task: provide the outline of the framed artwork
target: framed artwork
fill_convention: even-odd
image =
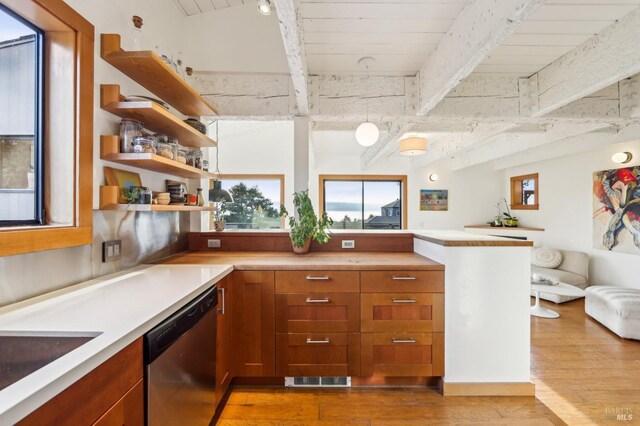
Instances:
[[[448,211],[448,190],[420,190],[420,211]]]
[[[128,203],[122,196],[122,193],[133,186],[142,186],[140,175],[137,173],[108,167],[104,167],[104,173],[107,185],[112,186],[117,186],[121,189],[118,193],[118,203]]]
[[[600,171],[593,173],[593,243],[595,248],[627,253],[640,254],[640,189],[638,185],[640,177],[640,166]]]

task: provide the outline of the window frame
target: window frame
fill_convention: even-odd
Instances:
[[[539,210],[539,201],[540,197],[539,186],[539,173],[533,173],[531,174],[516,176],[510,178],[510,208],[513,210]],[[534,184],[535,204],[529,205],[522,204],[522,181],[531,179],[534,180]]]
[[[19,226],[39,226],[44,224],[43,203],[44,205],[44,172],[43,168],[44,164],[43,158],[44,154],[43,149],[43,109],[44,105],[43,98],[44,94],[43,79],[43,75],[44,51],[43,47],[44,37],[44,32],[41,28],[37,27],[31,22],[25,19],[6,6],[0,3],[0,10],[12,17],[35,32],[35,44],[36,60],[35,64],[36,72],[35,82],[34,119],[34,131],[33,138],[34,160],[34,218],[29,220],[0,220],[0,229],[5,228]]]
[[[280,181],[280,203],[283,207],[285,203],[285,174],[224,174],[218,179],[223,182],[225,179],[232,180],[240,180],[244,179],[249,180],[276,180]],[[211,212],[209,221],[210,225],[210,230],[214,230],[213,217],[213,212]],[[280,230],[285,228],[285,217],[280,217]],[[210,181],[210,188],[213,188],[213,178]],[[249,231],[254,229],[248,229]]]
[[[319,185],[318,189],[319,197],[319,206],[320,214],[325,213],[325,181],[369,181],[373,182],[380,181],[401,181],[401,195],[402,197],[400,205],[401,226],[400,229],[407,229],[408,223],[407,194],[407,184],[408,182],[407,175],[319,175]],[[387,230],[380,230],[381,232]]]
[[[44,32],[43,43],[44,56],[42,85],[43,93],[42,117],[43,147],[42,187],[44,191],[44,224],[36,226],[4,227],[0,229],[0,256],[20,254],[90,244],[93,240],[93,146],[94,60],[94,26],[62,0],[0,0],[0,4]],[[61,171],[68,176],[67,180],[59,176]],[[50,84],[54,77],[56,72],[56,84]],[[57,220],[57,215],[63,216],[66,220]]]

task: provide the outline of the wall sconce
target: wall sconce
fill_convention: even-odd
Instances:
[[[620,164],[624,164],[628,163],[632,160],[633,156],[630,152],[619,152],[612,155],[611,160],[615,163]]]
[[[439,177],[436,173],[430,173],[428,177],[429,181],[435,182],[436,181],[440,178]]]

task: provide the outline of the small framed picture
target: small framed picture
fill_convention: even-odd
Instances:
[[[118,203],[128,203],[122,196],[123,192],[126,192],[130,188],[134,186],[138,187],[142,186],[140,175],[137,173],[108,167],[104,167],[104,174],[107,185],[112,186],[117,186],[121,189],[118,193]]]
[[[448,190],[420,190],[420,211],[448,211]]]

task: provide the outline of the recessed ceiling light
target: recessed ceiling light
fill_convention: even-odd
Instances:
[[[272,7],[271,2],[270,0],[260,0],[257,7],[260,13],[266,16],[270,15],[272,11]]]
[[[633,157],[631,153],[629,152],[619,152],[612,155],[611,160],[615,163],[621,164],[625,164],[631,161]]]

